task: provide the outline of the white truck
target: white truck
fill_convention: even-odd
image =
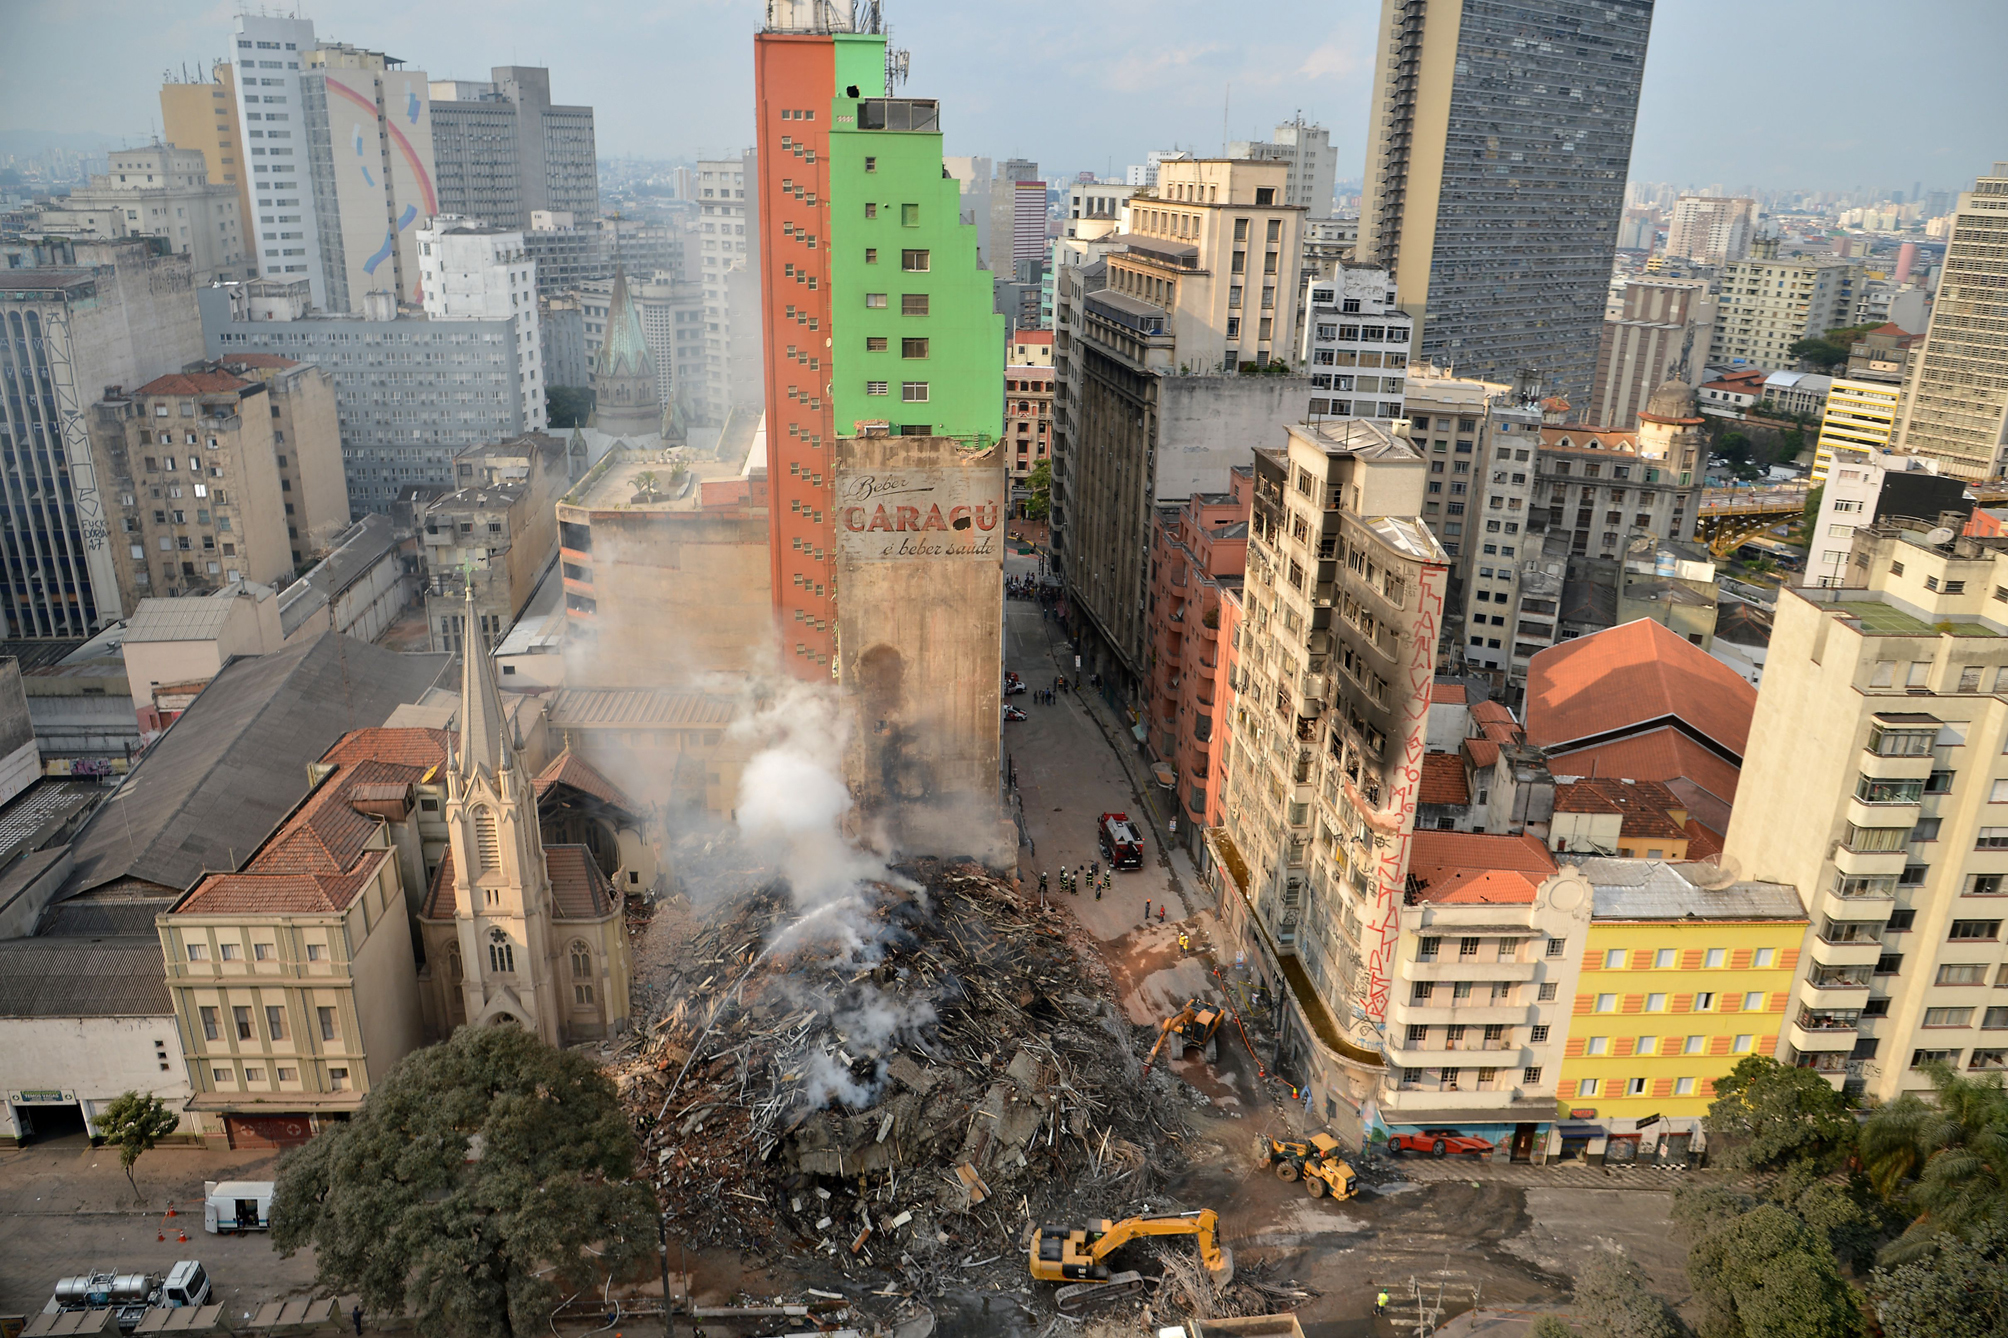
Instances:
[[[211,1234],[270,1228],[269,1217],[275,1182],[230,1181],[226,1182],[205,1182],[204,1227]]]
[[[107,1271],[61,1278],[43,1312],[48,1315],[105,1310],[114,1311],[120,1333],[130,1333],[140,1324],[149,1308],[200,1307],[209,1301],[211,1287],[200,1261],[178,1261],[165,1276]]]

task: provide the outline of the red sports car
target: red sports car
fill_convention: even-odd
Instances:
[[[1452,1154],[1488,1155],[1493,1151],[1494,1144],[1483,1137],[1463,1134],[1454,1129],[1426,1129],[1419,1132],[1397,1134],[1390,1137],[1388,1144],[1390,1154],[1397,1156],[1407,1153],[1428,1154],[1439,1158]]]

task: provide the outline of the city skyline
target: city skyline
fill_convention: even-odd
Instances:
[[[1224,30],[1190,0],[1143,10],[1130,3],[1023,25],[1028,48],[1057,53],[1052,84],[1070,97],[1036,102],[1018,65],[994,61],[996,34],[964,21],[960,10],[892,9],[891,43],[918,53],[907,89],[922,97],[955,90],[956,108],[943,127],[949,152],[1035,159],[1050,176],[1084,170],[1117,175],[1152,148],[1182,147],[1217,155],[1226,139],[1262,138],[1297,112],[1331,129],[1341,181],[1361,175],[1377,6],[1358,1],[1333,10],[1289,0],[1261,30]],[[1882,9],[1863,0],[1820,6],[1797,4],[1735,9],[1725,0],[1656,7],[1630,175],[1637,180],[1812,190],[1961,189],[2004,151],[1960,99],[1983,83],[1986,54],[2008,42],[2008,10],[1964,0],[1932,0],[1911,10],[1926,47],[1936,31],[1963,33],[1903,88],[1910,115],[1839,121],[1809,112],[1799,86],[1775,78],[1771,53],[1789,45],[1800,68],[1851,58],[1862,23],[1883,24]],[[567,8],[563,24],[529,8],[503,16],[452,2],[416,11],[375,0],[301,7],[329,37],[383,50],[438,78],[485,78],[490,65],[539,64],[553,69],[554,97],[596,106],[602,158],[701,158],[752,143],[752,66],[746,59],[693,60],[687,70],[663,69],[660,52],[739,52],[762,18],[753,0],[715,7],[673,2],[639,13],[598,0]],[[21,60],[0,99],[0,145],[23,146],[78,130],[137,145],[159,133],[157,88],[163,73],[206,75],[208,60],[228,52],[234,8],[181,2],[146,11],[111,0],[61,6],[36,0],[19,8],[10,25]],[[97,51],[98,93],[83,114],[62,93],[79,42]],[[1934,146],[1917,152],[1899,127],[1932,124]],[[1710,123],[1709,105],[1736,107],[1735,123]],[[1742,41],[1726,47],[1720,33],[1732,22]],[[618,29],[629,39],[610,44],[598,35]]]

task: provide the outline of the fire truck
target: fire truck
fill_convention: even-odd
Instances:
[[[1136,825],[1130,821],[1125,812],[1104,812],[1100,817],[1098,833],[1100,847],[1112,870],[1138,870],[1142,868],[1142,836]]]

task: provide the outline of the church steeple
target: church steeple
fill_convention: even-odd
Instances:
[[[483,644],[471,580],[467,583],[463,630],[463,672],[459,750],[459,774],[469,778],[485,773],[492,780],[514,763],[513,751],[509,748],[503,710],[490,659]]]
[[[632,294],[623,266],[617,264],[608,305],[605,335],[591,368],[591,383],[594,394],[593,426],[614,436],[649,436],[660,432],[661,410],[656,363],[648,347],[639,308]]]

